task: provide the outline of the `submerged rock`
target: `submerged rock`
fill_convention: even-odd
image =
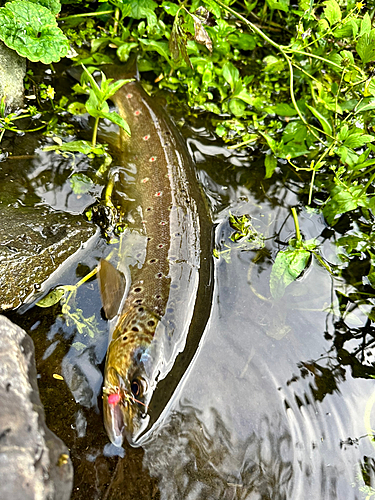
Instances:
[[[46,425],[43,407],[41,403],[38,390],[33,341],[22,329],[3,316],[0,316],[0,487],[0,499],[5,500],[69,500],[73,482],[73,470],[67,447]]]
[[[86,242],[96,231],[96,226],[85,221],[81,216],[65,213],[55,212],[45,207],[33,207],[35,208],[0,206],[1,229],[0,238],[0,311],[13,309],[21,305],[34,291],[39,290],[43,282],[69,257],[81,248],[82,243]]]

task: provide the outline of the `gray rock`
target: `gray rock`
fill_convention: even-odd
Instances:
[[[4,317],[0,315],[0,489],[0,500],[69,500],[73,483],[73,471],[68,449],[60,439],[47,428],[43,409],[39,396],[34,355],[34,348],[32,340],[23,330]]]
[[[13,50],[6,47],[4,43],[0,41],[0,100],[5,94],[6,98],[6,104],[10,107],[23,107],[24,93],[23,80],[26,73],[26,59],[20,56]]]
[[[0,311],[13,309],[21,305],[34,291],[39,290],[44,282],[74,253],[97,231],[96,226],[87,222],[80,216],[52,211],[46,207],[34,207],[36,208],[0,206],[0,224],[1,228],[0,237]]]

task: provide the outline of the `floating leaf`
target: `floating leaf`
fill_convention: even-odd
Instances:
[[[272,154],[270,155],[266,155],[265,158],[264,163],[266,172],[265,179],[271,178],[277,166],[277,161],[276,157]]]
[[[61,286],[54,289],[43,298],[39,300],[36,304],[38,307],[47,308],[52,306],[58,303],[65,294],[67,290],[66,287]]]
[[[69,44],[67,39],[57,25],[56,19],[48,9],[40,5],[31,2],[27,0],[18,0],[13,2],[8,2],[4,7],[0,8],[0,38],[9,48],[13,49],[20,55],[34,62],[40,61],[45,64],[58,61],[67,55]]]
[[[85,174],[81,173],[74,173],[70,179],[70,183],[73,191],[76,195],[79,195],[84,194],[90,191],[94,185],[93,181],[87,176]]]
[[[284,295],[285,289],[287,286],[298,278],[306,267],[308,263],[311,254],[309,251],[302,248],[297,249],[290,247],[284,251],[279,251],[277,255],[271,271],[270,280],[270,289],[272,296],[276,299],[280,298]]]

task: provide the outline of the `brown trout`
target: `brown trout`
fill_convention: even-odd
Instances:
[[[130,234],[136,234],[142,249],[126,277],[105,260],[100,263],[99,283],[105,314],[114,326],[106,357],[103,394],[104,424],[110,440],[118,447],[122,444],[124,435],[133,446],[143,431],[154,422],[179,381],[172,382],[173,390],[163,390],[159,397],[155,391],[157,384],[169,374],[179,354],[184,366],[175,371],[180,378],[193,356],[195,348],[185,349],[187,338],[203,332],[211,302],[212,286],[211,273],[212,269],[211,228],[206,204],[196,178],[192,161],[178,132],[164,112],[143,89],[137,80],[123,86],[112,98],[120,115],[127,120],[132,134],[130,138],[120,133],[120,146],[122,167],[118,168],[115,190],[127,198],[126,206],[130,214]],[[152,398],[158,399],[153,410],[149,409]],[[133,198],[126,193],[130,184]],[[123,79],[130,76],[123,71]]]

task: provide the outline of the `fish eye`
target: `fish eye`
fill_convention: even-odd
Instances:
[[[141,390],[141,384],[139,380],[137,379],[133,379],[131,383],[131,391],[134,396],[138,396],[140,394]]]

